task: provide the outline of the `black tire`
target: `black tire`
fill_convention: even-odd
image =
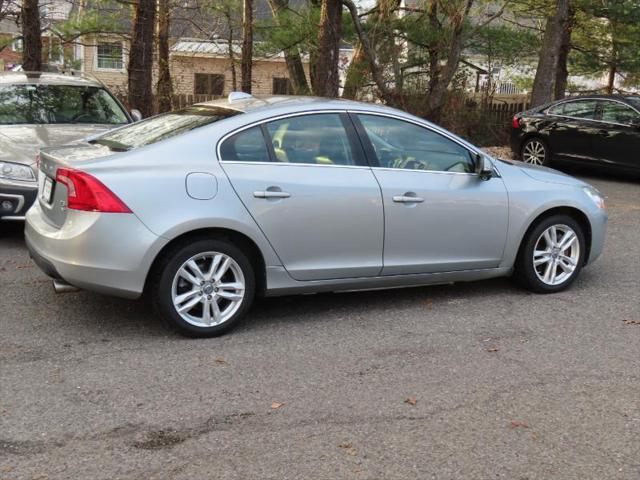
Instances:
[[[587,252],[584,231],[580,224],[572,217],[563,214],[559,214],[544,218],[531,227],[523,239],[515,265],[514,278],[521,286],[533,292],[540,293],[553,293],[561,291],[569,287],[578,276],[584,264]],[[566,279],[555,285],[546,284],[540,277],[536,268],[540,269],[540,276],[547,263],[534,267],[534,250],[543,233],[552,226],[567,226],[575,233],[579,247],[577,256],[575,269]]]
[[[552,162],[550,150],[546,141],[541,138],[536,136],[527,138],[522,145],[520,153],[520,157],[523,162],[530,164],[537,165],[550,166]],[[540,161],[533,161],[531,160],[533,152],[537,152],[541,148],[543,157]]]
[[[167,253],[154,271],[147,293],[154,307],[169,328],[185,336],[197,338],[202,338],[218,336],[228,332],[237,326],[241,319],[251,307],[255,294],[255,273],[251,263],[244,252],[226,240],[218,239],[197,238],[178,244]],[[227,319],[216,325],[210,326],[201,326],[191,323],[180,315],[173,303],[173,283],[179,269],[190,259],[206,252],[216,252],[231,258],[235,263],[234,268],[239,267],[242,273],[244,284],[244,295],[236,311]],[[204,316],[204,304],[195,304],[194,309],[200,308]],[[221,299],[222,304],[228,300]],[[180,282],[185,280],[175,280]]]

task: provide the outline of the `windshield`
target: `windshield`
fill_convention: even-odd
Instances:
[[[0,85],[0,124],[8,125],[13,124],[123,124],[129,122],[126,114],[114,98],[104,88],[91,86],[49,85],[43,84],[20,84],[18,85]]]
[[[242,113],[235,110],[217,107],[194,106],[170,113],[159,115],[104,134],[91,142],[105,145],[114,150],[128,150],[151,144],[230,117]]]

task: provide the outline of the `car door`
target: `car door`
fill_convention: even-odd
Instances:
[[[626,104],[611,100],[601,100],[599,103],[598,116],[600,123],[597,137],[594,142],[594,149],[598,158],[606,165],[621,168],[640,169],[640,161],[638,153],[640,149],[640,113]]]
[[[593,99],[583,99],[572,101],[567,101],[550,107],[547,111],[547,115],[553,118],[553,122],[548,127],[549,146],[554,156],[562,160],[577,161],[593,161],[597,159],[593,150],[593,140],[598,131],[600,126],[596,119],[596,111],[597,101]]]
[[[474,158],[470,151],[455,140],[422,125],[398,118],[373,114],[351,113],[382,191],[385,217],[383,275],[427,273],[490,268],[497,267],[501,261],[508,228],[508,202],[507,191],[501,178],[496,176],[485,181],[475,174]]]
[[[219,150],[220,161],[238,195],[268,239],[288,272],[295,280],[314,280],[374,276],[380,273],[382,266],[383,228],[383,209],[379,186],[365,159],[353,127],[346,113],[311,113],[288,116],[240,131],[222,141]]]

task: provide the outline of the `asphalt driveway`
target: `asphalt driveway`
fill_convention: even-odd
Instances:
[[[504,280],[426,288],[280,298],[260,301],[242,327],[220,339],[188,340],[164,332],[144,303],[115,299],[87,292],[56,295],[46,277],[30,262],[18,227],[0,224],[0,479],[411,479],[640,479],[640,181],[611,177],[587,178],[607,195],[610,223],[605,252],[598,262],[587,268],[569,291],[551,296],[530,295]]]

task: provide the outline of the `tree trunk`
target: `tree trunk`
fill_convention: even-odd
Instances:
[[[465,5],[462,11],[454,15],[452,19],[452,30],[445,65],[436,69],[438,74],[432,83],[427,101],[425,114],[431,121],[438,121],[446,99],[446,92],[458,68],[463,48],[463,38],[465,21],[475,0],[467,0]]]
[[[229,59],[231,73],[232,79],[232,90],[237,92],[237,80],[236,63],[234,49],[234,30],[232,24],[231,16],[230,15],[227,17],[229,26],[229,34],[227,43]]]
[[[310,91],[303,65],[299,51],[295,46],[284,50],[285,63],[286,63],[288,74],[294,94],[299,95],[309,94]],[[280,25],[278,14],[284,9],[288,7],[288,0],[269,0],[269,4],[276,24]]]
[[[252,66],[253,44],[253,0],[243,0],[243,21],[242,26],[243,32],[243,37],[241,57],[241,88],[243,92],[251,93],[252,87]]]
[[[614,93],[615,85],[615,81],[617,70],[617,66],[614,60],[609,66],[608,76],[607,91],[606,89],[607,94],[611,95]]]
[[[158,77],[157,86],[158,112],[166,112],[172,110],[172,95],[173,91],[169,65],[169,45],[170,23],[170,15],[169,0],[158,0]]]
[[[342,2],[348,9],[351,15],[353,23],[359,39],[359,41],[368,62],[370,72],[381,96],[388,105],[396,106],[396,99],[393,92],[389,88],[386,83],[382,70],[380,66],[377,53],[368,35],[364,29],[357,12],[357,8],[353,0],[342,0]]]
[[[348,66],[343,90],[342,97],[348,99],[356,99],[360,89],[364,86],[367,75],[367,69],[368,67],[365,52],[361,42],[358,42],[353,55],[351,62]]]
[[[391,22],[393,18],[393,14],[400,4],[400,0],[378,0],[376,4],[377,11],[368,17],[366,24],[372,26],[371,33],[368,38],[371,45],[375,50],[378,62],[385,64],[391,63],[393,68],[396,92],[402,92],[402,82],[400,64],[400,57],[397,53],[393,26]],[[359,91],[366,83],[369,66],[366,51],[362,41],[358,41],[352,60],[347,70],[343,94],[343,98],[355,99]]]
[[[139,110],[146,117],[153,114],[152,71],[153,66],[154,36],[156,5],[155,0],[139,0],[136,8],[131,45],[129,54],[128,75],[128,98],[129,108]]]
[[[340,0],[322,0],[321,7],[320,23],[318,34],[318,59],[315,71],[316,78],[315,83],[315,94],[319,96],[330,97],[337,97],[339,92],[339,45],[341,38],[341,25],[342,5]]]
[[[23,59],[22,68],[26,71],[42,71],[42,48],[41,31],[40,16],[38,0],[23,0],[21,9],[23,44]]]
[[[575,20],[575,10],[570,8],[567,22],[563,29],[556,73],[554,85],[554,99],[557,100],[565,98],[568,80],[568,70],[567,66],[568,58],[571,48],[571,39],[572,31]]]
[[[569,0],[557,0],[555,12],[547,18],[545,33],[544,35],[532,91],[531,107],[538,106],[551,101],[554,95],[554,86],[562,42],[563,33],[569,21]]]

